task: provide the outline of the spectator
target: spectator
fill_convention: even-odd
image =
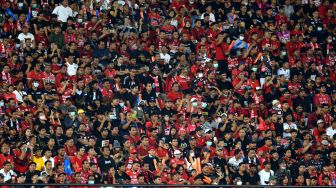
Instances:
[[[334,2],[324,1],[228,1],[182,0],[138,1],[78,1],[58,0],[53,2],[32,0],[25,2],[3,2],[0,7],[0,62],[1,66],[0,87],[0,169],[4,169],[3,164],[9,162],[18,178],[8,179],[8,172],[0,175],[0,182],[29,183],[140,184],[151,184],[240,185],[311,186],[320,185],[335,186],[335,140],[336,98]]]

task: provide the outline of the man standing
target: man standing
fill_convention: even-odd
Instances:
[[[270,177],[273,176],[274,176],[274,172],[275,171],[271,170],[271,164],[267,161],[265,162],[264,163],[265,168],[259,172],[260,180],[260,184],[263,185],[269,185]]]
[[[60,21],[64,23],[68,21],[66,20],[70,17],[73,17],[73,13],[72,9],[68,6],[68,0],[63,0],[62,3],[63,4],[56,7],[55,8],[52,13],[53,14],[57,15],[58,22],[59,21]]]

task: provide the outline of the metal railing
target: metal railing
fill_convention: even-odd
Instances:
[[[125,187],[134,188],[155,187],[200,187],[198,188],[205,187],[227,187],[252,188],[262,188],[266,187],[279,188],[286,187],[284,188],[293,187],[317,187],[321,188],[326,187],[333,187],[331,186],[293,186],[295,185],[287,186],[270,186],[250,185],[169,185],[163,184],[165,185],[148,184],[142,185],[144,184],[5,184],[7,183],[2,184],[0,183],[1,188],[5,186],[16,188],[14,187],[33,187],[31,186],[38,187],[72,187],[70,188],[79,187],[109,187],[118,188]]]

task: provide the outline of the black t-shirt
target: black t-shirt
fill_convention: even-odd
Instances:
[[[96,142],[96,146],[102,148],[100,147],[108,146],[112,143],[109,137],[109,134],[108,136],[104,138],[101,136],[99,136]]]
[[[26,56],[30,55],[31,56],[37,55],[37,53],[35,49],[31,48],[24,48],[23,51],[24,55]]]
[[[115,176],[116,182],[121,184],[124,182],[122,181],[129,180],[130,180],[130,177],[124,172],[121,173],[121,175],[117,172],[116,171]]]
[[[118,126],[120,123],[120,114],[122,111],[122,109],[120,105],[115,105],[117,106],[110,105],[108,108],[111,113],[110,115],[110,119],[112,124],[112,126]]]
[[[171,109],[163,108],[161,111],[161,115],[163,116],[168,115],[170,117],[172,117],[176,112],[176,111]]]
[[[124,140],[124,139],[121,135],[117,134],[118,135],[112,135],[112,133],[109,137],[111,141],[111,142],[113,145],[114,141],[118,141],[119,142],[121,146],[123,146]]]
[[[258,173],[256,173],[252,175],[250,174],[247,175],[249,183],[251,184],[249,185],[258,185],[258,182],[260,182],[260,177]]]
[[[228,90],[233,89],[233,87],[232,82],[227,81],[217,80],[217,84],[219,89],[221,90],[228,89]]]
[[[213,159],[214,166],[215,165],[219,165],[221,168],[223,173],[224,172],[225,174],[225,168],[224,168],[227,164],[226,160],[224,158],[220,158],[217,156],[216,155]]]
[[[54,138],[57,146],[59,147],[63,147],[65,143],[67,140],[65,135],[57,136],[55,134]]]
[[[253,98],[250,96],[247,97],[247,98],[243,96],[242,95],[239,99],[240,103],[243,108],[247,108],[249,105],[250,104],[254,102]]]
[[[98,164],[101,171],[102,172],[108,173],[106,172],[108,172],[110,168],[115,167],[115,163],[113,159],[113,158],[110,157],[106,158],[103,156],[101,156],[98,160]]]
[[[130,91],[129,93],[126,93],[125,96],[125,100],[129,102],[132,108],[136,105],[137,99],[137,95],[133,95]]]
[[[100,135],[100,131],[97,129],[100,127],[101,123],[100,121],[96,121],[93,123],[93,127],[94,129],[93,134],[97,137],[101,136]],[[101,128],[107,128],[108,127],[108,123],[110,122],[106,121],[105,120],[103,127]]]
[[[231,179],[235,180],[237,178],[241,178],[242,184],[245,185],[248,183],[250,183],[249,177],[247,173],[245,172],[243,175],[239,174],[239,172],[238,172],[234,174],[233,173],[233,178]]]
[[[8,135],[3,137],[5,138],[5,143],[7,143],[11,145],[13,142],[15,144],[19,142],[19,138],[18,135],[16,135],[12,137]]]
[[[157,97],[156,98],[156,93],[153,89],[152,91],[148,93],[149,92],[145,91],[142,93],[142,99],[147,101],[148,103],[150,99],[156,99]]]
[[[37,19],[32,22],[32,26],[35,24],[37,27],[38,28],[42,28],[46,27],[46,22],[43,20],[39,20]],[[30,30],[35,34],[36,34],[34,29]],[[30,27],[33,28],[34,28],[34,27]]]
[[[39,97],[40,99],[42,95],[45,94],[45,90],[41,89],[33,90],[35,89],[30,88],[27,90],[27,94],[32,96],[32,99],[36,101]]]
[[[143,158],[143,163],[148,163],[149,164],[149,168],[151,171],[155,171],[154,159],[156,159],[156,161],[160,160],[158,158],[153,156],[154,157],[151,157],[148,155]]]
[[[48,91],[46,89],[45,93],[46,95],[51,96],[58,96],[58,95],[55,89],[50,89],[52,90]],[[46,99],[46,103],[50,103],[54,101],[56,100],[50,100]]]

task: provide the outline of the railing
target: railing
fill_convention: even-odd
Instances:
[[[165,185],[147,184],[143,185],[139,184],[6,184],[2,184],[0,183],[1,188],[5,186],[8,187],[14,187],[12,188],[19,187],[23,187],[27,188],[32,187],[39,187],[37,188],[46,187],[69,187],[73,188],[78,187],[108,187],[119,188],[123,187],[134,188],[155,187],[195,187],[199,188],[206,187],[227,187],[252,188],[262,188],[266,187],[279,188],[285,187],[283,188],[296,187],[317,187],[321,188],[326,187],[334,187],[332,186],[293,186],[295,185],[287,186],[270,186],[250,185]]]

